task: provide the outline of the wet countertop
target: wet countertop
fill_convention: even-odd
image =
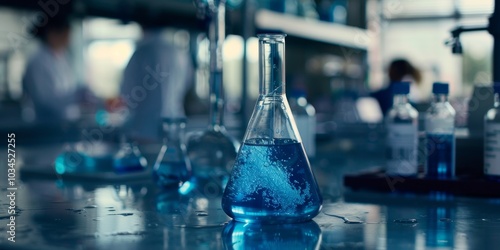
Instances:
[[[0,249],[314,249],[496,249],[500,241],[500,199],[483,199],[456,197],[443,194],[417,195],[408,194],[357,192],[346,190],[341,186],[343,174],[383,164],[379,152],[345,154],[338,148],[321,147],[317,159],[312,161],[314,169],[324,200],[322,212],[309,223],[285,225],[268,225],[264,226],[231,222],[221,209],[221,189],[206,183],[193,184],[191,191],[181,194],[176,191],[159,190],[149,179],[123,182],[66,181],[62,178],[17,178],[16,206],[16,243],[7,241],[9,226],[6,174],[6,162],[0,162]],[[22,151],[38,152],[43,156],[47,148],[38,146],[30,149],[18,149]]]

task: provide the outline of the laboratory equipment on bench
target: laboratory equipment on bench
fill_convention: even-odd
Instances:
[[[322,206],[322,198],[316,180],[312,171],[285,94],[285,34],[263,34],[259,36],[260,94],[246,131],[243,142],[234,164],[229,181],[224,191],[222,202],[222,207],[225,213],[237,221],[244,222],[269,223],[290,223],[308,221],[318,214]]]
[[[447,83],[433,83],[433,93],[434,95],[432,104],[426,114],[425,121],[427,153],[426,176],[428,177],[442,179],[451,178],[455,176],[455,111],[448,101],[449,87]]]
[[[387,159],[387,165],[386,174],[389,175],[412,176],[416,176],[418,172],[417,156],[418,144],[418,112],[408,101],[408,95],[410,91],[410,82],[399,82],[392,85],[393,95],[393,106],[388,112],[386,121],[387,133],[387,149],[386,153]]]
[[[186,118],[164,118],[163,121],[164,143],[159,153],[153,169],[153,177],[157,185],[163,188],[178,188],[187,181],[188,181],[191,176],[191,165],[186,152],[186,148],[184,142],[184,132],[186,124]]]
[[[127,173],[131,172],[142,171],[147,168],[147,161],[140,151],[136,144],[131,141],[124,135],[122,135],[121,138],[120,148],[114,157],[113,166],[115,173]]]
[[[500,83],[496,82],[493,87],[495,95],[494,107],[489,110],[486,114],[484,118],[484,174],[488,177],[492,179],[500,180],[500,101],[499,97],[500,91]]]

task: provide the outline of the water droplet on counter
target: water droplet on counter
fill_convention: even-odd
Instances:
[[[208,213],[204,212],[200,212],[196,214],[198,215],[196,216],[208,216]]]
[[[114,209],[110,209],[107,211],[113,212],[117,210]]]
[[[84,208],[97,208],[97,205],[87,205],[89,206],[85,206]]]
[[[99,218],[94,218],[93,221],[101,221],[101,219]]]
[[[141,236],[146,234],[147,233],[143,231],[139,231],[137,232],[119,232],[111,234],[109,235],[114,236]]]
[[[363,221],[353,220],[348,219],[347,217],[338,215],[330,214],[324,212],[322,212],[326,215],[342,219],[342,221],[343,219],[345,224],[361,224],[365,223]]]
[[[113,214],[107,214],[110,215],[116,215],[127,216],[131,216],[135,214],[132,213],[117,213]]]
[[[416,219],[398,219],[394,220],[394,223],[407,224],[414,224],[418,223],[418,220]]]
[[[453,222],[452,219],[448,218],[441,218],[440,221],[443,222],[447,222],[448,223]]]

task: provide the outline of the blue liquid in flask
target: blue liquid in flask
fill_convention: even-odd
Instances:
[[[427,159],[427,171],[426,176],[433,178],[450,178],[454,176],[454,134],[427,134],[427,148],[428,152]]]
[[[274,223],[290,223],[308,221],[318,214],[321,208],[322,198],[319,193],[318,187],[312,172],[302,144],[294,140],[281,140],[276,140],[271,144],[256,144],[250,139],[242,145],[234,166],[232,174],[225,191],[222,202],[223,210],[231,217],[238,221],[245,222]]]

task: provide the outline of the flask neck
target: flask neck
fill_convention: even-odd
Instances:
[[[171,145],[176,144],[180,144],[182,140],[184,134],[185,128],[185,122],[175,121],[164,121],[162,125],[163,129],[164,137],[164,143],[167,144]]]
[[[267,96],[280,96],[285,94],[285,46],[284,35],[280,34],[267,34],[259,36],[259,56],[260,76],[259,74],[260,82],[260,95]]]
[[[223,126],[223,117],[225,102],[224,103],[223,71],[222,46],[225,36],[225,1],[214,1],[215,5],[210,10],[211,17],[208,34],[209,39],[210,61],[210,75],[209,79],[210,91],[210,128],[213,129]]]
[[[444,103],[448,102],[448,95],[444,94],[434,94],[433,99],[433,103]]]
[[[393,106],[395,106],[404,105],[408,103],[408,96],[405,94],[395,94],[393,98]]]

